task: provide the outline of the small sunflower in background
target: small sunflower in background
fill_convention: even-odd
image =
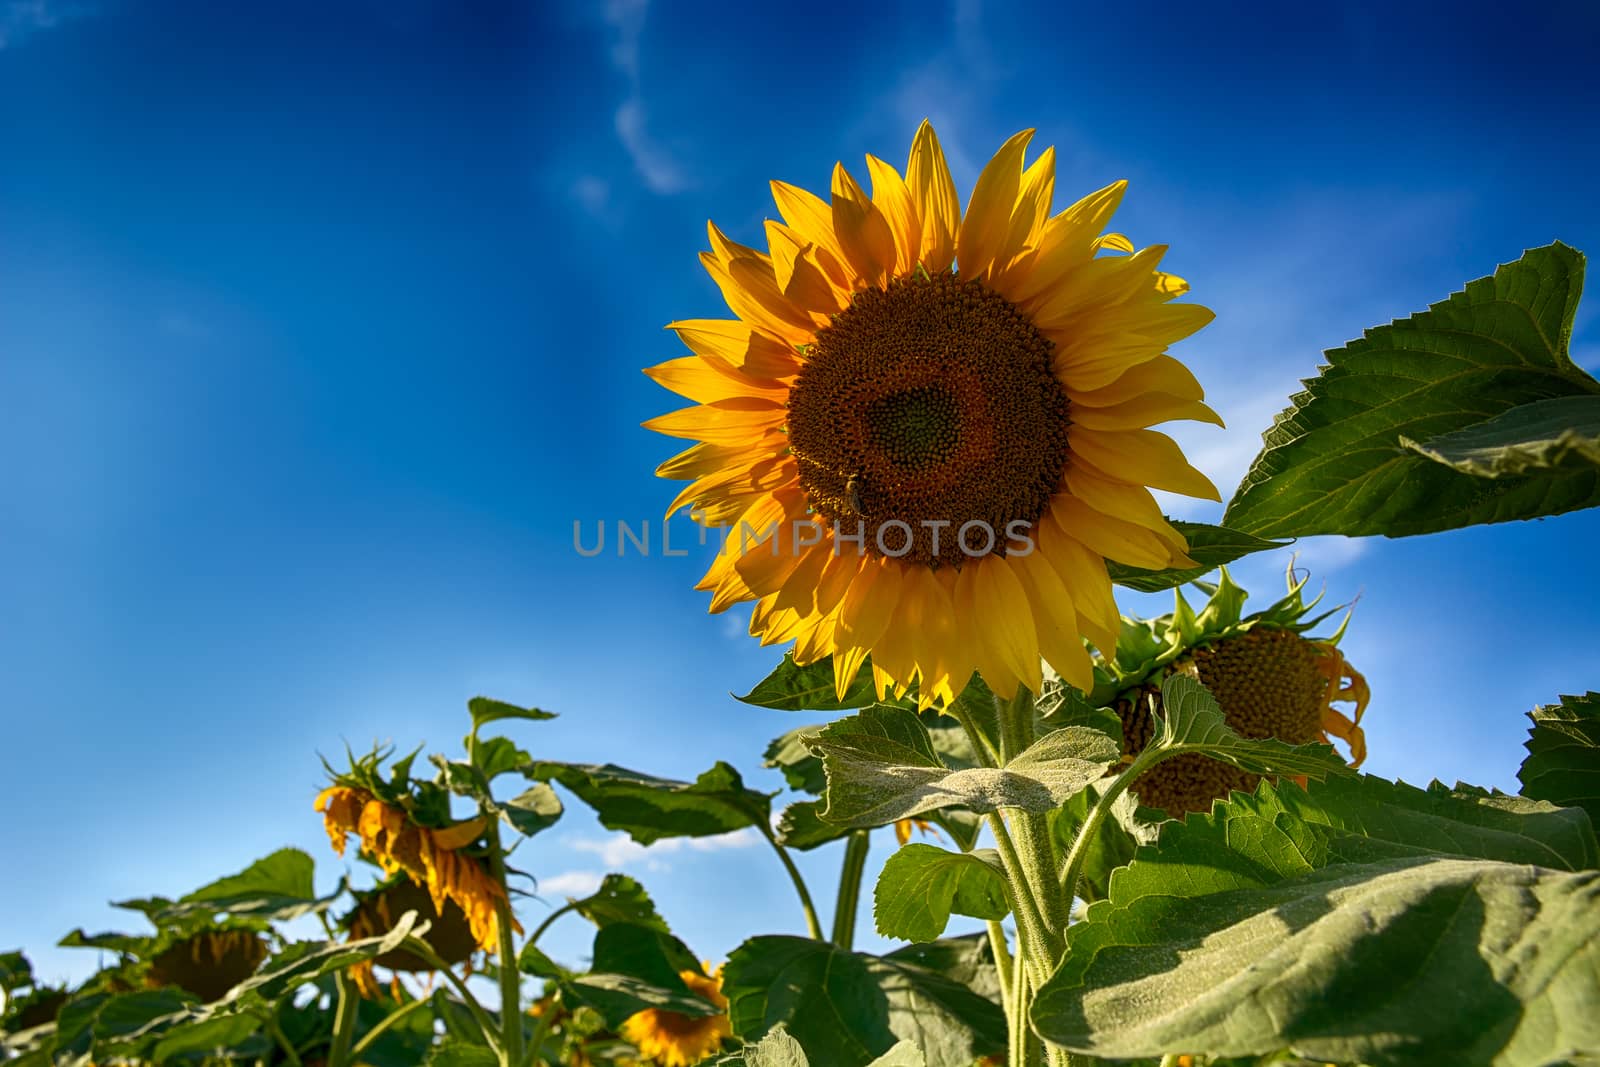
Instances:
[[[693,353],[648,369],[653,379],[696,404],[644,423],[656,432],[700,442],[658,468],[662,477],[687,481],[667,513],[689,505],[701,522],[732,529],[699,587],[712,592],[711,611],[754,600],[750,631],[766,644],[790,642],[801,666],[831,656],[841,697],[869,657],[880,694],[916,686],[920,702],[950,701],[976,669],[1002,697],[1041,688],[1041,655],[1072,685],[1090,690],[1094,675],[1084,639],[1110,653],[1120,625],[1105,561],[1153,569],[1193,566],[1184,537],[1165,519],[1151,487],[1218,501],[1217,490],[1154,425],[1179,418],[1218,423],[1197,381],[1166,349],[1213,319],[1206,307],[1176,302],[1188,283],[1159,269],[1165,246],[1136,247],[1122,234],[1104,232],[1125,191],[1118,181],[1053,214],[1055,150],[1023,160],[1032,130],[1011,137],[982,170],[963,213],[940,143],[926,122],[915,135],[904,174],[868,155],[871,195],[839,164],[828,201],[781,181],[771,185],[781,220],[766,222],[767,251],[738,244],[710,225],[711,250],[700,257],[736,317],[669,324]]]
[[[720,1013],[702,1016],[689,1015],[661,1009],[646,1009],[627,1018],[620,1029],[621,1036],[635,1046],[643,1057],[660,1067],[692,1067],[719,1051],[724,1039],[731,1037],[731,1025],[726,1011],[728,1002],[721,992],[721,968],[714,970],[707,966],[708,975],[689,970],[680,971],[680,977],[692,992],[718,1008]]]
[[[171,942],[150,958],[142,980],[146,988],[178,987],[208,1002],[219,1000],[235,986],[252,976],[268,954],[269,946],[261,932],[255,928],[236,926],[198,930]]]
[[[1154,714],[1161,712],[1160,681],[1168,674],[1178,670],[1199,680],[1216,699],[1230,727],[1246,738],[1275,738],[1294,745],[1339,739],[1348,746],[1351,766],[1359,766],[1366,756],[1365,736],[1359,724],[1371,696],[1365,679],[1347,662],[1337,646],[1350,620],[1350,612],[1329,638],[1305,636],[1339,609],[1308,618],[1321,598],[1306,603],[1301,594],[1309,577],[1296,580],[1290,567],[1287,594],[1265,610],[1246,616],[1241,613],[1247,594],[1223,567],[1216,585],[1195,583],[1211,595],[1198,613],[1176,589],[1174,613],[1151,620],[1125,619],[1115,660],[1097,660],[1098,683],[1093,694],[1095,703],[1116,708],[1121,719],[1125,757],[1140,753],[1155,733]],[[1214,800],[1225,799],[1232,790],[1254,791],[1260,776],[1192,752],[1167,760],[1144,774],[1130,787],[1141,803],[1177,815],[1209,811]],[[1349,716],[1334,706],[1339,702],[1354,705]]]
[[[460,908],[479,947],[491,954],[498,951],[497,902],[505,900],[505,890],[468,849],[486,832],[483,816],[457,821],[450,817],[448,794],[432,783],[411,782],[406,772],[397,770],[393,781],[386,781],[377,773],[384,753],[374,753],[356,761],[346,774],[334,774],[334,784],[318,794],[313,807],[321,814],[334,851],[343,856],[349,834],[358,835],[362,850],[391,877],[402,871],[415,884],[427,889],[436,912],[443,912],[450,901]]]

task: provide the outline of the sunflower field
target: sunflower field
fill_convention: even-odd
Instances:
[[[1157,424],[1217,420],[1179,345],[1213,318],[1161,258],[1112,228],[1125,182],[1056,204],[1054,149],[1029,155],[1030,130],[1000,145],[962,204],[934,128],[924,122],[901,169],[869,155],[866,187],[838,165],[826,197],[777,181],[765,250],[737,244],[713,224],[701,259],[731,314],[671,323],[687,352],[645,372],[690,403],[645,425],[690,444],[656,472],[683,485],[669,505],[725,536],[700,585],[713,612],[749,604],[751,635],[774,649],[772,672],[741,699],[777,735],[763,753],[732,752],[690,782],[614,765],[542,759],[538,731],[554,712],[486,697],[467,699],[461,745],[360,751],[324,761],[326,786],[304,806],[329,835],[325,855],[285,848],[181,896],[121,900],[133,932],[68,932],[61,944],[98,952],[102,969],[70,988],[36,978],[24,946],[0,954],[0,1060],[22,1067],[134,1064],[497,1067],[572,1066],[880,1067],[1600,1064],[1600,698],[1592,672],[1530,712],[1518,796],[1461,782],[1419,787],[1363,773],[1368,682],[1340,645],[1360,613],[1317,597],[1292,563],[1283,589],[1245,591],[1227,565],[1311,535],[1413,537],[1600,506],[1600,386],[1568,353],[1586,260],[1561,242],[1533,249],[1438,301],[1335,349],[1276,418],[1218,525],[1169,520],[1151,490],[1223,500]],[[637,879],[618,872],[534,922],[518,908],[536,868],[520,845],[555,826],[572,803],[638,843],[753,832],[789,876],[807,935],[754,932],[720,965],[699,958]],[[837,898],[814,897],[794,858],[817,849],[838,857]],[[541,943],[557,922],[593,927],[587,959],[556,958]],[[1115,586],[1173,596],[1169,614],[1129,618],[1113,598]],[[870,835],[890,827],[899,845],[871,886],[863,878]],[[855,918],[866,898],[878,934],[903,944],[881,955],[859,951]],[[760,762],[787,782],[782,795],[750,788],[735,767]],[[347,866],[333,893],[314,891],[316,864]],[[825,713],[792,729],[792,711]]]

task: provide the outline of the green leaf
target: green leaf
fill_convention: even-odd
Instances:
[[[786,1027],[780,1025],[772,1029],[756,1043],[743,1050],[744,1061],[747,1067],[810,1067],[809,1061],[799,1042],[788,1034]]]
[[[131,956],[141,956],[147,952],[155,942],[154,938],[140,937],[113,932],[104,932],[93,935],[86,934],[80,927],[71,931],[58,942],[59,947],[77,947],[101,949]]]
[[[1327,830],[1329,856],[1337,861],[1362,862],[1403,855],[1474,858],[1576,871],[1600,867],[1600,848],[1589,820],[1580,810],[1543,802],[1433,783],[1426,790],[1368,775],[1348,775],[1310,783],[1306,790],[1286,781],[1274,786],[1265,783],[1252,798],[1236,794],[1228,808],[1250,809],[1270,819],[1282,811]]]
[[[563,986],[576,999],[592,1007],[604,1017],[607,1027],[615,1030],[629,1016],[649,1008],[659,1008],[688,1015],[703,1016],[719,1013],[715,1005],[690,989],[679,975],[683,970],[702,971],[699,963],[682,942],[657,928],[622,922],[602,926],[595,937],[592,972],[568,980]]]
[[[797,801],[786,806],[780,814],[776,830],[777,840],[787,848],[808,851],[848,836],[853,830],[849,827],[822,821],[820,814],[824,802],[820,800]]]
[[[1168,520],[1185,537],[1189,546],[1189,555],[1200,567],[1147,570],[1107,561],[1107,570],[1113,582],[1141,592],[1158,592],[1184,585],[1221,566],[1253,553],[1284,547],[1288,542],[1270,540],[1223,526]]]
[[[567,977],[569,973],[531,942],[525,942],[518,956],[518,969],[520,973],[536,977],[558,979]]]
[[[1066,961],[1038,993],[1030,1019],[1039,1034],[1072,1050],[1115,1059],[1161,1055],[1174,1049],[1211,1055],[1261,1055],[1288,1047],[1303,1057],[1376,1066],[1422,1063],[1539,1064],[1571,1062],[1575,1052],[1600,1046],[1600,1014],[1594,1011],[1595,975],[1600,969],[1600,875],[1474,860],[1401,858],[1373,864],[1338,864],[1273,885],[1188,898],[1153,893],[1122,903],[1116,881],[1111,900],[1091,905],[1086,920],[1068,928]]]
[[[425,1062],[426,1067],[498,1067],[500,1060],[496,1054],[485,1046],[471,1043],[451,1037],[447,1038],[431,1050]]]
[[[1325,534],[1405,536],[1478,524],[1553,515],[1600,503],[1600,468],[1584,461],[1533,467],[1504,454],[1477,461],[1504,465],[1498,477],[1482,478],[1425,455],[1407,442],[1426,442],[1446,460],[1465,460],[1462,446],[1487,440],[1517,447],[1512,438],[1533,428],[1528,412],[1495,422],[1513,410],[1553,399],[1597,396],[1600,385],[1571,361],[1568,348],[1584,274],[1584,256],[1560,242],[1531,251],[1420,314],[1366,331],[1362,339],[1327,353],[1329,363],[1264,435],[1264,446],[1228,507],[1223,521],[1232,528],[1267,537]]]
[[[885,937],[921,942],[933,941],[943,933],[952,913],[988,920],[999,920],[1009,914],[1007,883],[996,854],[989,850],[960,854],[922,843],[909,843],[890,856],[881,872],[874,892],[874,914],[878,932]]]
[[[1533,724],[1529,740],[1525,743],[1529,753],[1519,772],[1523,795],[1565,806],[1579,807],[1586,811],[1594,825],[1600,828],[1600,693],[1592,691],[1583,696],[1561,696],[1559,704],[1537,707],[1530,715]]]
[[[278,999],[295,989],[322,976],[394,950],[410,935],[420,936],[429,928],[426,922],[418,923],[416,911],[406,911],[391,929],[382,936],[343,942],[297,941],[267,960],[254,976],[234,988],[220,1003],[229,1005],[252,993],[270,1001]]]
[[[486,697],[478,696],[468,700],[468,708],[475,728],[480,728],[488,723],[509,719],[529,721],[545,721],[557,718],[556,714],[539,709],[521,707]]]
[[[747,941],[732,953],[724,970],[724,990],[734,1033],[751,1043],[782,1023],[802,1046],[811,1063],[833,1067],[865,1067],[906,1039],[924,1050],[927,1067],[968,1067],[979,1057],[1004,1051],[1006,1037],[1004,1017],[998,1005],[952,978],[895,956],[877,957],[844,951],[826,943],[787,936],[762,936]]]
[[[902,1040],[882,1056],[872,1062],[868,1067],[928,1067],[928,1061],[919,1048],[909,1040]]]
[[[258,860],[243,871],[217,880],[190,893],[153,914],[152,918],[163,922],[189,915],[223,912],[237,916],[252,916],[283,921],[325,910],[345,891],[343,881],[327,897],[317,898],[313,884],[314,862],[310,855],[300,849],[284,848]],[[134,907],[138,903],[130,901],[118,905]]]
[[[1331,746],[1324,744],[1290,745],[1276,739],[1245,739],[1228,726],[1214,697],[1196,680],[1184,674],[1174,672],[1164,680],[1161,687],[1163,711],[1161,733],[1151,747],[1173,753],[1198,752],[1253,773],[1279,775],[1304,775],[1319,778],[1330,775],[1351,773],[1350,768]]]
[[[626,832],[642,845],[669,837],[696,837],[728,833],[751,825],[765,830],[769,823],[771,795],[746,788],[737,770],[721,760],[692,783],[657,778],[612,765],[587,765],[538,760],[523,768],[529,779],[560,782],[595,810],[605,828]]]
[[[555,824],[562,816],[564,809],[559,797],[547,783],[539,782],[512,799],[498,805],[503,818],[524,836],[533,836]]]
[[[1557,397],[1525,404],[1468,427],[1437,436],[1420,443],[1402,436],[1401,445],[1466,474],[1487,478],[1503,478],[1561,469],[1579,472],[1600,469],[1600,396]]]
[[[1140,806],[1131,791],[1124,791],[1112,802],[1111,817],[1101,823],[1098,831],[1088,845],[1076,894],[1088,902],[1105,897],[1111,874],[1131,861],[1140,845],[1154,843],[1162,825],[1169,819],[1165,813]],[[1051,816],[1051,831],[1064,856],[1069,853],[1089,813],[1109,782],[1101,781],[1075,796]]]
[[[790,789],[820,795],[825,787],[825,777],[820,761],[811,751],[807,740],[818,732],[819,726],[796,728],[773,740],[764,751],[763,766],[780,769]]]
[[[786,653],[777,668],[745,695],[735,697],[742,702],[769,709],[792,711],[834,711],[858,709],[876,703],[877,696],[869,660],[859,673],[842,700],[836,698],[832,658],[828,657],[803,667],[794,664],[792,653]]]
[[[478,740],[473,765],[481,772],[485,780],[491,782],[499,775],[518,771],[529,762],[530,756],[505,737],[492,737]]]
[[[656,930],[664,934],[670,933],[667,923],[658,913],[652,900],[639,882],[625,875],[615,873],[606,875],[597,891],[589,896],[574,902],[574,910],[600,928],[614,923],[624,922]]]
[[[1118,741],[1095,729],[1075,725],[1045,734],[1003,768],[970,768],[952,771],[945,767],[933,750],[928,734],[914,713],[898,707],[880,705],[829,726],[817,736],[813,746],[822,753],[829,784],[822,819],[845,826],[870,827],[950,806],[988,813],[1004,807],[1043,812],[1052,810],[1093,781],[1121,757]]]
[[[205,1054],[217,1049],[234,1047],[259,1030],[263,1021],[254,1014],[241,1012],[228,1014],[212,1015],[176,1024],[165,1030],[154,1046],[152,1058],[159,1063],[171,1058],[187,1054]]]
[[[8,991],[28,985],[32,985],[34,981],[31,963],[20,950],[0,953],[0,990]]]

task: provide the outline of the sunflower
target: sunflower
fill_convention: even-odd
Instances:
[[[700,522],[729,528],[722,549],[698,587],[712,592],[711,611],[754,600],[750,631],[767,644],[794,641],[794,660],[802,666],[831,656],[840,697],[869,658],[880,694],[917,685],[919,700],[948,702],[976,669],[1002,697],[1041,687],[1041,656],[1074,686],[1092,687],[1092,666],[1083,640],[1113,651],[1119,626],[1106,560],[1144,568],[1192,567],[1184,537],[1165,519],[1149,488],[1218,500],[1217,490],[1153,424],[1181,418],[1218,423],[1196,379],[1165,350],[1212,320],[1209,309],[1173,301],[1188,284],[1158,269],[1164,246],[1136,251],[1126,236],[1103,232],[1127,185],[1117,181],[1053,215],[1054,150],[1023,164],[1032,130],[1012,136],[982,170],[963,216],[939,142],[926,122],[915,135],[905,173],[869,155],[870,195],[839,165],[828,201],[784,182],[772,186],[781,222],[766,222],[767,252],[734,243],[713,224],[703,262],[737,318],[670,323],[692,354],[646,370],[657,382],[697,404],[645,422],[648,429],[700,442],[662,465],[657,474],[688,482],[667,513],[689,505]]]
[[[1268,608],[1247,617],[1241,613],[1247,594],[1223,568],[1206,605],[1197,614],[1177,590],[1174,613],[1151,621],[1126,620],[1116,658],[1098,663],[1099,684],[1094,693],[1097,703],[1115,707],[1122,721],[1125,756],[1140,752],[1157,730],[1153,715],[1161,710],[1159,682],[1168,672],[1181,671],[1199,680],[1215,697],[1229,726],[1242,736],[1305,744],[1337,738],[1349,747],[1351,765],[1358,766],[1366,756],[1365,736],[1359,724],[1371,696],[1365,678],[1346,661],[1337,646],[1350,620],[1349,612],[1330,638],[1310,638],[1304,635],[1334,612],[1308,618],[1321,597],[1307,605],[1301,595],[1307,580],[1288,575],[1288,593]],[[1209,811],[1214,800],[1226,798],[1232,790],[1254,791],[1260,776],[1192,752],[1172,758],[1146,772],[1131,787],[1141,803],[1176,814]],[[1338,702],[1355,705],[1350,716],[1333,706]]]
[[[364,850],[391,876],[403,870],[415,885],[427,887],[435,910],[443,910],[451,900],[464,912],[473,937],[483,950],[493,954],[498,948],[497,902],[505,900],[505,892],[476,859],[457,851],[484,833],[484,819],[480,816],[438,830],[419,826],[404,811],[377,798],[365,790],[337,784],[322,791],[315,800],[315,810],[324,814],[325,827],[336,854],[343,855],[348,833],[358,834]],[[514,927],[521,933],[521,926],[513,920]]]
[[[726,1010],[728,1002],[721,992],[720,968],[709,977],[688,969],[679,974],[690,990],[720,1009],[720,1013],[706,1016],[693,1016],[660,1009],[647,1009],[628,1017],[620,1029],[621,1036],[636,1046],[640,1054],[661,1067],[691,1067],[719,1050],[724,1039],[732,1035]]]
[[[194,994],[207,1002],[218,1000],[254,973],[268,954],[267,942],[257,931],[243,928],[218,928],[199,931],[173,943],[151,959],[144,977],[144,985],[149,988],[177,987]]]
[[[416,911],[419,919],[429,922],[429,928],[421,937],[445,963],[452,965],[466,961],[477,946],[476,939],[461,907],[447,898],[442,908],[436,908],[430,893],[405,877],[357,894],[357,906],[342,920],[352,940],[381,936],[393,928],[397,920],[408,911]],[[396,972],[431,972],[434,968],[430,962],[404,948],[398,948],[354,965],[350,971],[364,996],[375,997],[381,992],[374,974],[374,966],[381,966]]]

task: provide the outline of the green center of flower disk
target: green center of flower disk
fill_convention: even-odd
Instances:
[[[790,393],[788,431],[801,486],[816,517],[853,536],[860,524],[866,550],[931,565],[952,564],[985,552],[1005,553],[1010,523],[1033,523],[1044,515],[1068,460],[1068,397],[1051,370],[1052,345],[1017,308],[978,281],[944,275],[893,280],[885,290],[864,290],[818,334]]]

